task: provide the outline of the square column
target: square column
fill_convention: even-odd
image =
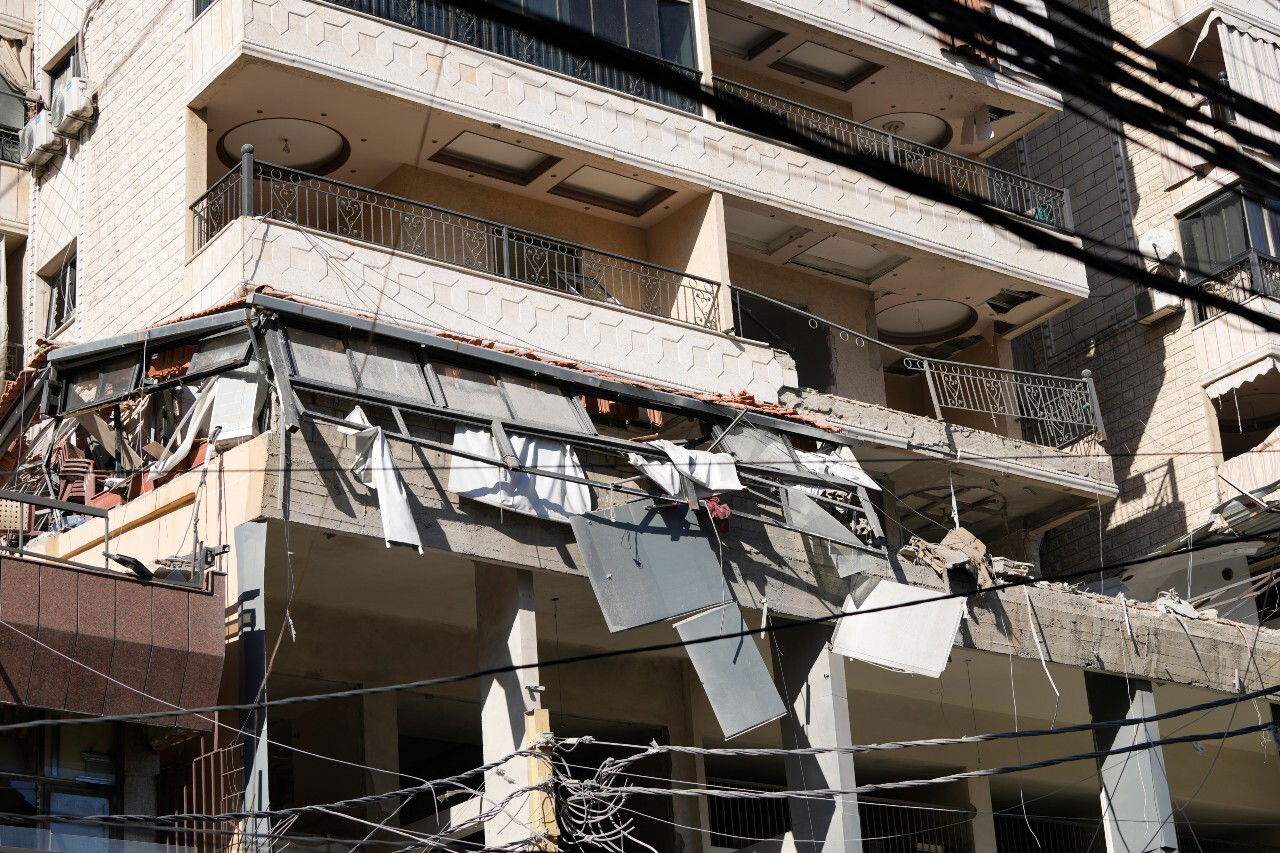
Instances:
[[[1161,747],[1107,756],[1099,760],[1104,835],[1108,853],[1171,853],[1178,850],[1165,764]],[[1156,712],[1152,682],[1087,672],[1085,680],[1091,717],[1096,721],[1153,716]],[[1148,723],[1093,731],[1097,750],[1111,750],[1160,739],[1158,724]]]
[[[844,658],[830,650],[831,627],[816,625],[774,632],[775,679],[790,710],[782,721],[783,744],[787,748],[852,745]],[[856,794],[832,798],[789,800],[796,853],[859,853],[863,850]],[[853,758],[850,753],[824,753],[816,755],[788,756],[785,761],[788,788],[795,789],[852,789],[856,785]]]
[[[265,566],[267,527],[266,522],[246,522],[237,526],[233,533],[239,608],[240,704],[266,702],[266,673]],[[267,709],[260,707],[245,714],[243,754],[244,811],[250,812],[270,809],[267,740]],[[247,819],[242,825],[245,835],[241,848],[248,853],[265,853],[271,849],[269,817]]]
[[[538,663],[533,583],[531,571],[477,563],[475,569],[478,669],[482,669]],[[481,680],[481,716],[483,761],[487,764],[524,747],[527,713],[540,709],[540,692],[528,688],[540,686],[536,667],[490,676]],[[501,811],[485,822],[485,847],[495,847],[527,840],[535,834],[529,793],[515,793],[531,784],[531,760],[518,757],[485,774],[484,810],[500,807]]]

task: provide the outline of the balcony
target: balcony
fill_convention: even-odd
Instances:
[[[1195,334],[1201,379],[1212,397],[1239,385],[1231,377],[1273,354],[1280,354],[1280,342],[1275,335],[1238,316],[1225,314],[1209,306],[1197,305],[1195,309]],[[1256,251],[1249,252],[1223,266],[1215,275],[1192,282],[1201,289],[1274,316],[1280,316],[1280,260]]]
[[[972,196],[993,207],[1060,229],[1071,229],[1073,225],[1067,191],[1004,171],[975,160],[898,137],[884,131],[716,76],[714,89],[722,95],[768,111],[786,123],[790,129],[808,138],[850,153],[866,154],[891,162],[939,182],[957,193]],[[724,123],[749,130],[752,123],[736,121],[732,112],[723,112],[718,118]]]
[[[414,0],[410,2],[391,0],[331,0],[335,6],[510,59],[536,66],[568,77],[686,112],[701,113],[700,105],[688,96],[677,93],[638,74],[584,57],[529,35],[510,26],[439,0]],[[649,54],[643,54],[647,60],[660,63],[672,71],[696,82],[702,77],[698,70]],[[197,17],[212,5],[216,0],[195,0],[195,13]],[[640,53],[617,45],[614,49],[621,56]]]
[[[1083,264],[1034,246],[969,214],[885,184],[873,169],[861,172],[815,161],[814,157],[692,112],[686,112],[440,36],[316,0],[279,0],[271,5],[243,0],[214,0],[188,31],[193,70],[189,103],[208,123],[211,175],[238,156],[238,147],[224,152],[220,145],[235,128],[270,117],[321,123],[349,144],[341,178],[373,187],[401,163],[434,171],[462,132],[527,149],[527,155],[558,159],[557,166],[527,184],[529,193],[561,194],[559,185],[583,165],[682,194],[720,193],[726,205],[761,208],[800,227],[874,244],[911,260],[896,282],[914,293],[939,280],[939,266],[946,266],[945,283],[981,302],[1001,290],[1034,290],[1046,297],[1034,304],[1037,317],[1088,296]],[[1060,219],[1052,192],[1035,199],[1040,187],[958,175],[969,161],[918,157],[923,167],[956,171],[955,186],[968,182],[994,202],[1051,223]],[[833,113],[841,113],[814,92],[814,103]],[[264,138],[258,156],[271,156]],[[313,173],[326,170],[285,162]],[[803,94],[782,92],[810,104]]]
[[[967,364],[897,347],[765,295],[677,270],[411,200],[249,159],[217,180],[192,206],[197,267],[240,270],[224,253],[255,241],[250,233],[219,239],[245,212],[268,219],[275,230],[259,238],[257,250],[271,255],[244,261],[265,283],[390,319],[557,353],[616,371],[711,393],[747,390],[766,401],[776,401],[781,388],[798,386],[794,364],[802,341],[825,335],[877,351],[883,363],[922,382],[928,401],[916,414],[1059,449],[1102,431],[1091,379],[1030,374],[993,365]],[[766,308],[791,316],[800,333],[757,342],[740,336]],[[196,271],[194,285],[207,291],[200,305],[224,298],[241,280],[212,284]],[[388,283],[380,293],[368,269]],[[515,282],[495,292],[493,281]]]

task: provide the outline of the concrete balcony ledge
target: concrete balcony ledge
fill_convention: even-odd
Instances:
[[[355,311],[413,329],[475,337],[531,350],[548,357],[566,359],[641,381],[691,391],[713,393],[746,390],[763,402],[777,402],[779,388],[796,383],[794,363],[788,355],[761,343],[742,339],[717,331],[433,260],[279,222],[240,218],[223,228],[188,262],[187,297],[181,313],[198,312],[241,295],[245,287],[267,286],[346,311]]]
[[[377,19],[310,0],[217,0],[189,29],[192,74],[189,102],[199,108],[215,99],[221,78],[250,73],[255,60],[285,65],[488,125],[496,125],[628,166],[854,231],[866,239],[911,252],[940,256],[1055,291],[1074,300],[1089,295],[1083,265],[1035,247],[971,215],[894,188],[871,176],[819,161],[799,151],[756,138],[709,119],[670,109]]]
[[[1082,439],[1071,449],[1059,450],[962,423],[951,423],[874,404],[806,390],[800,391],[785,390],[780,397],[783,403],[819,413],[838,423],[848,432],[864,438],[870,446],[919,454],[921,458],[946,458],[961,466],[983,469],[1051,484],[1076,494],[1111,499],[1118,494],[1114,471],[1109,457],[1094,439]]]

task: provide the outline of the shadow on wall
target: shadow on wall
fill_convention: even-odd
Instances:
[[[1110,454],[1120,492],[1118,499],[1045,534],[1040,551],[1046,575],[1098,562],[1100,512],[1103,560],[1112,561],[1140,555],[1186,531],[1186,482],[1185,466],[1141,454],[1172,449],[1162,440],[1185,415],[1186,395],[1161,395],[1167,376],[1171,345],[1189,332],[1189,319],[1149,326],[1137,323],[1132,282],[1089,269],[1090,298],[1051,321],[1049,327],[1031,339],[1037,370],[1075,376],[1085,369],[1092,370],[1108,437],[1104,447]],[[1068,187],[1078,230],[1107,244],[1136,247],[1133,213],[1143,191],[1154,195],[1145,201],[1158,205],[1164,188],[1137,184],[1131,146],[1104,121],[1095,123],[1072,112],[1077,107],[1094,116],[1100,111],[1094,106],[1073,103],[1061,116],[1018,143],[1019,164],[1035,178]],[[1075,6],[1114,26],[1119,25],[1107,0],[1075,0]],[[1139,156],[1159,156],[1142,150]]]

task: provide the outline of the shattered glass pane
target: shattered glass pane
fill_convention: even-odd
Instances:
[[[787,473],[808,477],[813,475],[800,461],[788,440],[780,433],[760,428],[740,419],[732,428],[725,432],[716,449],[728,452],[741,462],[770,468]]]
[[[407,348],[389,344],[377,339],[352,339],[350,345],[351,359],[355,369],[358,386],[363,390],[384,393],[406,398],[432,402],[433,398],[428,387],[420,366],[413,352]]]
[[[346,353],[342,339],[298,329],[288,329],[289,346],[299,377],[345,387],[354,387],[351,365]]]
[[[555,386],[529,379],[503,376],[502,383],[515,416],[522,420],[538,422],[577,432],[587,431],[594,432],[583,406],[576,398],[567,397]]]
[[[247,329],[241,329],[214,336],[201,341],[188,367],[188,373],[195,373],[243,362],[248,357],[249,345],[249,333]]]
[[[476,370],[450,365],[437,365],[437,372],[447,407],[495,418],[509,418],[510,413],[494,376]]]
[[[138,366],[137,358],[131,355],[115,359],[102,365],[99,369],[91,369],[74,377],[68,384],[68,395],[67,410],[73,410],[89,406],[100,400],[116,396],[135,389]]]

